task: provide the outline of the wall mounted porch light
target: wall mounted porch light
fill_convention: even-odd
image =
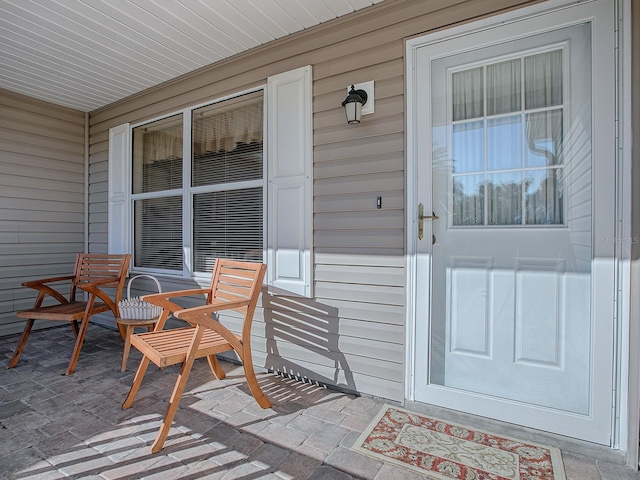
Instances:
[[[345,110],[348,124],[360,124],[361,116],[374,113],[375,95],[374,80],[364,82],[346,86],[347,98],[341,103]]]
[[[354,84],[352,85],[347,97],[341,104],[345,108],[345,112],[348,124],[359,124],[361,120],[362,110],[362,106],[367,103],[368,96],[366,91],[362,89],[355,90]]]

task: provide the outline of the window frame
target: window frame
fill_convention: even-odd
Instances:
[[[210,277],[211,273],[194,271],[193,244],[194,219],[193,204],[193,196],[197,194],[248,188],[262,187],[263,192],[262,211],[262,262],[266,262],[267,250],[267,235],[268,231],[267,218],[268,139],[267,130],[267,84],[248,89],[194,105],[137,123],[129,125],[129,135],[132,140],[134,129],[178,115],[182,115],[183,144],[182,189],[177,189],[138,193],[133,193],[133,180],[130,172],[128,176],[128,185],[129,199],[127,208],[129,209],[129,249],[132,256],[131,269],[136,272],[180,278],[187,278],[205,281]],[[262,154],[263,166],[262,179],[192,187],[192,129],[193,111],[203,107],[211,106],[229,100],[262,91],[263,111],[263,149]],[[137,200],[168,197],[179,195],[182,199],[182,247],[183,271],[136,266],[135,250],[134,205]],[[130,170],[133,166],[133,142],[129,145],[127,166]]]

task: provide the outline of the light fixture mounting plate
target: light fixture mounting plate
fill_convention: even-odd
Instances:
[[[373,81],[362,82],[364,83],[351,84],[346,87],[347,96],[351,90],[352,84],[355,90],[364,90],[367,94],[367,99],[366,103],[362,107],[362,115],[365,115],[374,113],[374,81]]]

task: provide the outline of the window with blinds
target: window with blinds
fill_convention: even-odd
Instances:
[[[257,92],[194,110],[192,122],[193,141],[192,185],[199,188],[193,197],[193,264],[196,272],[210,272],[217,257],[253,261],[263,261],[263,192],[264,188],[263,147],[263,92]]]
[[[195,109],[187,109],[183,113],[141,126],[133,129],[132,195],[134,218],[134,266],[155,270],[210,273],[217,258],[228,258],[253,261],[263,261],[264,230],[263,92],[259,91]],[[191,137],[183,140],[184,131],[191,131]],[[189,214],[185,219],[184,204],[189,206]],[[191,258],[184,258],[184,252],[191,251]],[[190,179],[190,185],[183,185],[183,179]],[[182,161],[190,156],[190,161]]]

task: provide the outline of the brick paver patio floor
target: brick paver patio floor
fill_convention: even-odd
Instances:
[[[221,381],[214,379],[205,360],[196,361],[165,447],[159,454],[151,454],[150,450],[180,366],[170,367],[161,372],[151,364],[133,407],[124,411],[120,406],[127,393],[140,357],[137,351],[131,351],[128,371],[120,373],[122,342],[117,332],[91,324],[74,375],[64,376],[74,341],[70,328],[56,328],[33,332],[17,367],[8,371],[5,367],[18,341],[18,335],[3,337],[0,343],[0,357],[4,359],[0,373],[0,479],[201,479],[304,479],[321,480],[361,479],[394,480],[426,478],[412,472],[353,452],[350,448],[382,406],[381,402],[266,373],[258,374],[261,386],[274,405],[271,409],[262,410],[250,395],[240,366],[222,361],[227,378]],[[619,480],[640,478],[635,471],[615,462],[596,460],[586,455],[562,450],[568,480]]]

